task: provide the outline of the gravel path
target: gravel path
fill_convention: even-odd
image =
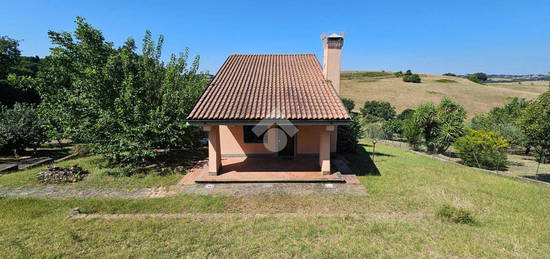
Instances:
[[[162,197],[187,194],[206,195],[269,195],[273,194],[286,195],[306,195],[310,194],[333,195],[341,194],[350,195],[365,195],[366,191],[363,185],[359,184],[340,184],[336,183],[332,184],[318,183],[243,183],[239,184],[208,184],[174,185],[165,187],[153,188],[123,189],[118,188],[98,189],[83,189],[56,187],[51,186],[41,187],[24,187],[13,189],[0,187],[0,197],[30,197],[60,199],[74,198],[78,199],[95,198],[136,198],[134,199]]]

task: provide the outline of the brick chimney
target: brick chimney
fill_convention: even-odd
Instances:
[[[340,80],[341,58],[341,54],[344,41],[344,37],[343,34],[339,34],[333,33],[327,36],[323,33],[321,37],[323,41],[323,72],[325,79],[330,81],[338,94],[340,90]]]

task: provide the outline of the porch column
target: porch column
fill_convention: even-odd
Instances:
[[[320,139],[320,143],[319,148],[320,146],[319,155],[319,162],[321,169],[322,175],[326,175],[330,174],[331,168],[330,164],[331,142],[331,133],[335,130],[335,126],[326,126],[321,130]]]
[[[204,126],[203,129],[208,132],[208,143],[209,157],[208,159],[209,175],[214,176],[218,175],[221,168],[221,157],[220,140],[219,125],[214,125],[212,126]]]

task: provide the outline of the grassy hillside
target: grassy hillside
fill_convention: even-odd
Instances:
[[[294,196],[277,195],[271,196],[199,196],[183,195],[175,197],[140,200],[113,200],[109,199],[61,200],[0,198],[0,220],[3,228],[0,234],[0,256],[5,257],[267,257],[441,257],[494,258],[509,257],[546,258],[550,247],[550,202],[550,188],[487,174],[468,168],[379,144],[376,149],[378,154],[374,159],[381,175],[359,177],[369,193],[365,196],[338,196],[328,195]],[[68,219],[68,212],[75,206],[88,213],[229,213],[221,217],[194,217],[178,219],[145,218],[139,219]],[[435,213],[444,203],[471,211],[476,219],[473,225],[457,224],[439,219]],[[349,158],[359,168],[360,164],[370,160],[364,150]],[[275,214],[287,212],[294,216],[282,217]],[[341,216],[323,216],[322,213],[337,213]],[[253,216],[258,213],[268,214],[262,217]]]
[[[357,110],[366,100],[382,100],[390,102],[397,108],[398,112],[408,108],[413,108],[424,102],[438,102],[442,96],[450,97],[463,105],[468,112],[469,118],[478,113],[488,112],[492,108],[503,104],[513,97],[519,97],[529,99],[533,99],[548,89],[548,81],[539,81],[516,83],[503,83],[483,85],[477,84],[463,78],[428,74],[421,74],[422,83],[418,84],[403,82],[401,78],[396,78],[392,72],[366,71],[346,71],[342,73],[341,96],[353,99],[356,103]]]

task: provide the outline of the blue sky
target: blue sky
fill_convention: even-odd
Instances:
[[[47,55],[51,46],[47,34],[47,30],[62,31],[73,31],[75,16],[83,16],[96,27],[102,30],[107,39],[119,46],[130,36],[140,41],[146,29],[165,36],[164,54],[180,52],[188,46],[192,53],[201,55],[201,69],[215,73],[229,54],[236,53],[315,53],[320,60],[322,54],[319,36],[321,32],[346,32],[343,54],[342,70],[384,70],[393,71],[411,69],[418,72],[433,73],[470,73],[477,72],[518,74],[535,73],[547,73],[550,69],[550,1],[442,1],[278,1],[181,1],[64,1],[2,1],[0,11],[0,33],[22,41],[20,47],[24,55]]]

